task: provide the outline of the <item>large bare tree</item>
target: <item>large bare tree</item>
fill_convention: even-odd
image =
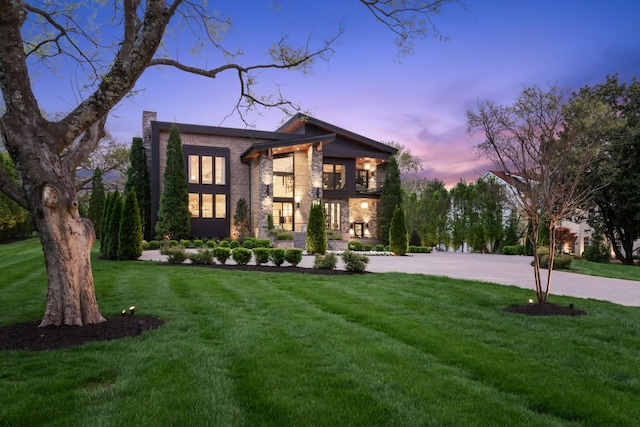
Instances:
[[[105,125],[109,112],[133,90],[137,80],[150,67],[165,66],[211,78],[223,73],[235,73],[239,83],[238,107],[259,105],[284,107],[292,105],[276,92],[275,96],[260,96],[255,93],[255,73],[267,69],[307,69],[316,60],[329,58],[341,29],[326,39],[310,38],[298,46],[291,45],[286,37],[274,42],[264,63],[248,65],[242,63],[239,50],[229,49],[223,45],[221,36],[232,21],[220,17],[212,8],[218,1],[207,2],[180,0],[131,0],[69,4],[53,1],[0,0],[0,87],[4,103],[0,124],[4,143],[19,173],[21,184],[17,184],[0,169],[0,190],[32,213],[42,243],[48,277],[48,294],[46,308],[41,325],[83,325],[104,321],[96,301],[89,253],[96,237],[92,224],[79,216],[77,195],[73,180],[74,170],[94,149],[105,134]],[[413,41],[427,35],[440,36],[430,20],[444,5],[456,0],[389,0],[385,1],[361,0],[365,9],[397,36],[397,43],[402,53],[411,48]],[[57,73],[61,71],[74,77],[70,89],[78,101],[71,111],[49,121],[41,110],[32,81],[41,72]],[[172,45],[166,35],[192,31],[194,51],[206,46],[218,54],[220,65],[210,68],[187,63],[190,58],[174,56],[160,47]]]
[[[555,86],[545,91],[535,85],[524,89],[512,105],[498,105],[491,101],[480,101],[475,109],[467,109],[468,133],[482,133],[486,139],[478,147],[479,153],[491,159],[497,168],[509,174],[513,180],[511,193],[507,195],[507,200],[518,213],[529,222],[534,254],[534,278],[538,303],[546,303],[550,294],[555,248],[555,229],[558,221],[571,217],[588,202],[591,190],[580,185],[589,171],[589,166],[600,148],[599,140],[591,138],[592,130],[606,119],[607,109],[601,104],[584,104],[580,107],[586,111],[577,112],[578,105],[573,105],[573,111],[567,110],[564,92]],[[547,231],[549,243],[549,265],[544,283],[541,277],[538,253],[539,231]],[[575,119],[570,129],[566,125],[566,115],[572,115]]]

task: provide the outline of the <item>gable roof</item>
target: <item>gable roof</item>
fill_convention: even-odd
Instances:
[[[296,148],[302,149],[310,144],[321,143],[325,144],[334,141],[336,136],[335,134],[331,134],[312,136],[294,137],[299,135],[293,134],[294,138],[291,139],[260,142],[255,143],[244,152],[241,156],[241,161],[245,163],[247,159],[257,156],[261,152],[270,149],[286,149],[281,152],[287,152],[292,151]]]
[[[379,142],[339,127],[304,114],[298,113],[276,130],[277,132],[288,133],[293,133],[298,132],[303,126],[310,125],[328,133],[332,133],[344,138],[352,140],[388,154],[391,155],[396,154],[397,149],[388,145]]]

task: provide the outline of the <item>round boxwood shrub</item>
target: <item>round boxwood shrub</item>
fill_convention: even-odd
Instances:
[[[384,252],[385,250],[385,249],[384,245],[380,244],[377,244],[374,248],[375,251],[380,252]]]
[[[192,253],[188,255],[188,259],[189,258],[193,264],[204,265],[209,265],[213,264],[213,253],[211,249],[198,249],[197,253]]]
[[[351,240],[348,244],[348,249],[351,251],[362,251],[364,248],[364,246],[362,242],[355,240]]]
[[[289,263],[293,266],[295,267],[301,262],[302,258],[302,249],[298,248],[290,248],[285,251],[285,261]]]
[[[337,263],[337,256],[334,252],[329,252],[324,255],[316,254],[314,262],[314,268],[321,269],[325,269],[332,270],[336,267]]]
[[[253,251],[254,256],[256,265],[260,265],[265,264],[269,262],[269,249],[267,248],[261,247],[257,247],[253,249]]]
[[[215,248],[214,249],[214,255],[216,259],[219,262],[224,265],[231,255],[231,250],[227,247],[219,246]]]
[[[369,261],[369,259],[366,255],[357,253],[353,251],[344,251],[342,254],[342,259],[346,270],[352,272],[362,273],[365,271],[366,265]]]
[[[203,240],[199,239],[195,239],[193,242],[193,247],[197,248],[201,248],[202,247],[204,243]]]
[[[167,261],[171,264],[181,264],[188,258],[186,252],[184,248],[178,247],[169,247],[164,251],[167,257]]]
[[[240,245],[238,241],[234,240],[230,242],[230,248],[233,249],[238,248]]]
[[[147,241],[146,248],[148,250],[158,250],[160,246],[160,242],[157,240],[152,240],[148,242]]]
[[[284,263],[285,259],[285,249],[281,248],[271,248],[269,253],[269,257],[273,264],[277,266],[281,266]]]
[[[230,242],[227,240],[221,240],[218,246],[221,247],[226,248],[230,248]]]
[[[256,247],[256,239],[252,237],[245,237],[242,244],[243,247],[248,249],[252,249]]]
[[[237,247],[232,250],[232,258],[236,263],[240,265],[244,265],[248,264],[251,259],[253,254],[251,250],[243,247]]]
[[[179,242],[179,246],[181,246],[185,248],[189,248],[192,247],[191,241],[186,239],[181,239]]]
[[[215,248],[217,245],[215,240],[211,239],[206,242],[206,246],[210,248]]]

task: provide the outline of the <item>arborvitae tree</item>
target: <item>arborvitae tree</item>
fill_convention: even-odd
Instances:
[[[89,206],[88,217],[93,223],[97,238],[99,239],[101,235],[101,224],[105,202],[105,193],[102,176],[101,168],[97,168],[93,171],[92,182],[92,188],[89,201]]]
[[[408,250],[408,237],[404,212],[402,205],[398,205],[393,216],[389,232],[389,250],[397,255],[405,255]]]
[[[126,193],[123,207],[121,213],[118,238],[117,258],[120,260],[134,260],[139,258],[142,253],[142,228],[139,209],[137,203],[137,198],[134,188]]]
[[[396,159],[392,156],[387,163],[384,182],[378,206],[377,229],[378,237],[385,245],[389,243],[389,232],[390,226],[396,207],[402,203],[403,192],[401,184],[400,175]]]
[[[409,245],[414,246],[421,246],[421,241],[420,236],[417,230],[413,229],[410,235],[409,241]]]
[[[105,198],[105,201],[101,218],[101,229],[100,234],[98,237],[100,240],[100,257],[106,259],[107,257],[107,249],[109,237],[109,233],[111,214],[115,193],[108,193]]]
[[[248,204],[244,198],[240,198],[237,203],[236,208],[236,212],[233,219],[233,224],[237,231],[238,239],[242,240],[246,237],[251,235],[249,208]]]
[[[107,239],[105,251],[105,259],[116,259],[118,254],[119,234],[123,203],[122,197],[118,191],[114,192],[109,214],[108,229],[106,232]]]
[[[130,153],[130,165],[127,171],[127,180],[125,186],[125,192],[127,193],[134,188],[137,199],[143,233],[144,237],[148,239],[153,238],[153,231],[147,228],[151,221],[151,186],[146,153],[143,144],[143,139],[139,137],[133,137]]]
[[[327,247],[327,242],[326,227],[324,211],[322,202],[320,201],[312,203],[309,213],[306,240],[306,248],[307,252],[317,254],[325,254]]]
[[[166,164],[163,177],[164,188],[161,196],[158,214],[158,220],[155,227],[156,234],[159,239],[167,237],[175,240],[186,239],[190,237],[190,226],[191,216],[188,206],[188,198],[187,175],[183,158],[182,146],[178,128],[174,123],[171,129],[167,145],[167,153]]]

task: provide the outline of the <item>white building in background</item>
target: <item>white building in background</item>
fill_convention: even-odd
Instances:
[[[521,196],[520,185],[524,182],[522,177],[517,173],[493,170],[489,170],[480,179],[487,180],[492,179],[504,187],[506,196],[509,200],[506,205],[517,206]],[[586,220],[578,223],[567,220],[562,220],[556,225],[559,227],[566,227],[577,236],[575,243],[570,245],[566,244],[563,252],[580,256],[586,247],[591,243],[592,228],[587,224]],[[512,212],[512,208],[508,206],[503,213],[503,220],[506,223]]]

